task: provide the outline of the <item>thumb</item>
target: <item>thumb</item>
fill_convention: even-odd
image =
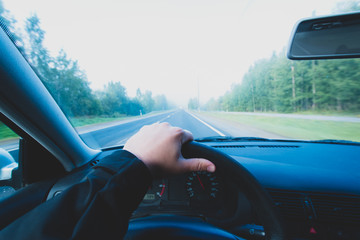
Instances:
[[[183,158],[179,160],[179,164],[181,169],[181,171],[185,172],[194,171],[200,171],[215,172],[215,165],[210,161],[206,159],[200,158],[195,158],[185,159]]]

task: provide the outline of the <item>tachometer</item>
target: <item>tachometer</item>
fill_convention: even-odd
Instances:
[[[186,189],[189,196],[191,200],[200,201],[207,201],[216,199],[217,195],[219,191],[219,183],[217,178],[213,173],[205,172],[193,172],[189,174],[189,175],[186,182]]]

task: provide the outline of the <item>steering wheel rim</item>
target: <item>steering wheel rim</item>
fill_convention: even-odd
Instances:
[[[271,198],[251,173],[237,161],[231,157],[215,149],[199,143],[194,142],[190,142],[183,145],[182,153],[185,158],[205,158],[213,162],[216,166],[217,170],[225,171],[228,177],[235,179],[235,184],[242,188],[245,195],[254,206],[256,206],[255,210],[257,215],[261,220],[265,230],[266,235],[266,239],[277,240],[281,240],[286,239],[283,224],[274,204]],[[182,224],[175,226],[170,223],[174,220],[168,217],[164,220],[154,224],[147,224],[149,221],[160,220],[156,217],[151,219],[151,217],[130,222],[128,233],[125,239],[149,239],[149,236],[156,236],[156,233],[165,238],[160,239],[176,239],[177,235],[174,233],[184,232],[184,225]],[[196,221],[192,223],[202,229],[192,229],[186,232],[188,239],[205,239],[198,236],[203,232],[203,227],[208,228],[215,234],[220,234],[215,237],[210,239],[219,239],[220,235],[224,239],[234,239],[234,235],[230,235],[226,232],[219,232],[221,229],[209,224],[200,223],[200,226]],[[165,233],[169,235],[164,236],[164,228],[168,228]],[[212,231],[210,225],[214,228]],[[209,239],[209,235],[205,238]]]

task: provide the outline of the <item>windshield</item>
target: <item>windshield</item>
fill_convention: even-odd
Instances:
[[[214,137],[233,137],[305,140],[344,140],[360,142],[360,59],[290,61],[285,56],[285,51],[293,26],[300,18],[360,10],[360,1],[331,1],[327,0],[275,1],[258,0],[240,1],[166,0],[154,1],[139,0],[123,1],[58,1],[0,0],[0,14],[3,26],[10,32],[15,43],[27,59],[84,141],[91,147],[102,148],[123,145],[127,139],[145,125],[157,122],[166,122],[191,131],[196,139]],[[9,140],[8,134],[0,138]]]

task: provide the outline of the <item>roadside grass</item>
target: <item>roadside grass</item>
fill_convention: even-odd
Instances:
[[[70,121],[74,127],[78,127],[95,124],[109,122],[122,120],[130,118],[132,118],[132,116],[121,115],[121,116],[114,117],[94,116],[89,116],[73,117],[69,117]]]
[[[222,119],[249,126],[289,138],[296,139],[311,140],[330,139],[347,140],[360,142],[360,123],[348,122],[325,121],[319,120],[299,119],[268,116],[258,116],[244,115],[240,113],[212,112],[202,112],[202,114]]]
[[[107,116],[89,116],[73,117],[69,117],[69,119],[71,123],[74,127],[79,127],[97,124],[122,120],[136,118],[140,117],[138,116],[118,115],[113,117]],[[2,141],[14,139],[18,138],[18,135],[16,134],[10,129],[7,126],[0,122],[0,141]],[[148,116],[156,114],[161,112],[163,111],[156,111],[146,114],[142,115],[144,116]]]
[[[356,112],[338,111],[313,111],[309,110],[311,111],[301,111],[293,113],[293,114],[299,115],[316,115],[329,116],[346,117],[360,117],[360,112]],[[292,113],[290,113],[288,114],[292,114]]]
[[[113,117],[109,116],[89,116],[73,117],[69,117],[69,119],[71,123],[74,127],[80,127],[84,126],[110,122],[123,120],[130,119],[138,118],[140,117],[139,115],[131,116],[123,114],[124,115],[118,115]],[[150,116],[159,113],[164,112],[162,111],[152,111],[154,112],[147,113],[141,116]]]
[[[78,117],[74,117],[70,118],[70,122],[72,123],[74,127],[78,127],[83,126],[95,124],[109,122],[133,118],[133,116],[128,117],[130,116],[122,115],[124,116],[110,117],[89,116]],[[15,133],[9,128],[4,124],[0,122],[0,141],[2,141],[14,139],[18,138],[18,135]]]

